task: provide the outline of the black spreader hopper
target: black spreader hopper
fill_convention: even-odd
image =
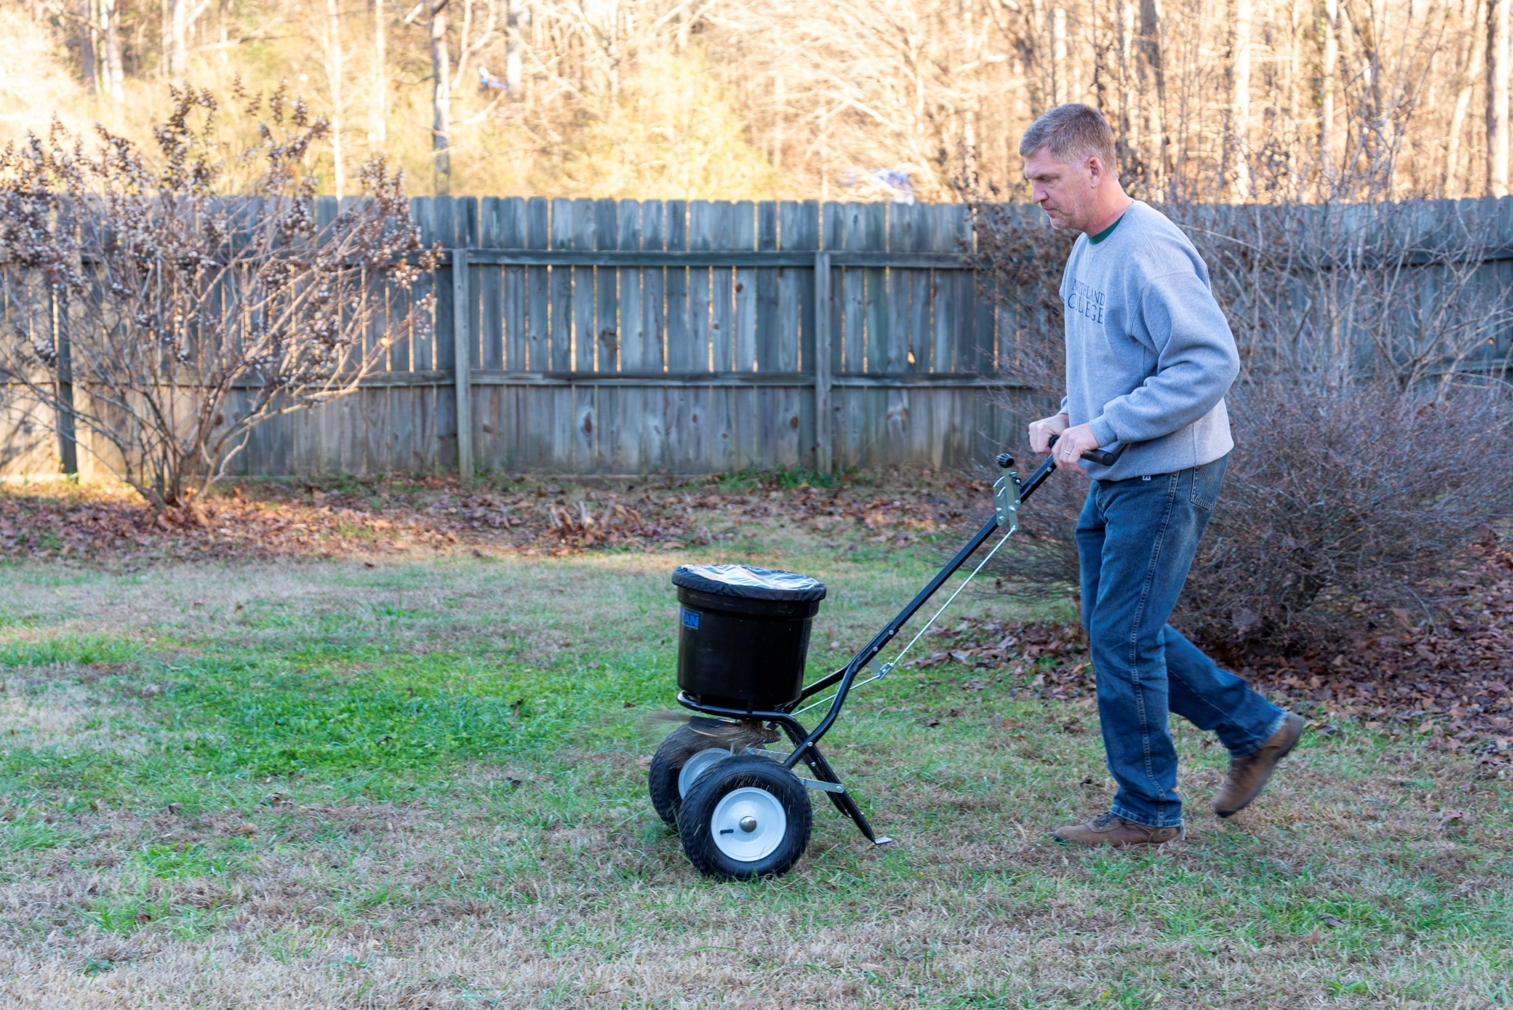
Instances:
[[[826,585],[808,576],[740,565],[682,565],[671,576],[681,605],[678,663],[678,688],[702,704],[753,711],[790,706],[800,698],[812,620],[826,594]]]

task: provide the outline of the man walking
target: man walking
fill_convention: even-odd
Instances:
[[[1253,801],[1302,734],[1304,720],[1269,703],[1240,678],[1224,671],[1167,623],[1215,503],[1232,445],[1223,397],[1239,371],[1234,338],[1209,288],[1207,268],[1188,238],[1161,213],[1125,194],[1117,178],[1113,133],[1101,113],[1075,103],[1049,110],[1030,127],[1019,145],[1033,197],[1056,227],[1080,230],[1060,285],[1065,314],[1066,394],[1059,414],[1029,424],[1032,450],[1056,453],[1056,468],[1093,477],[1075,532],[1080,556],[1082,608],[1096,674],[1096,693],[1108,767],[1119,787],[1111,809],[1088,823],[1058,828],[1056,838],[1072,844],[1157,845],[1184,836],[1181,801],[1176,791],[1177,757],[1168,726],[1168,711],[1216,733],[1231,755],[1230,774],[1213,803],[1218,816],[1228,817]],[[1111,467],[1081,460],[1088,449],[1126,447]]]

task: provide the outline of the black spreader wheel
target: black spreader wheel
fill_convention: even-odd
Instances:
[[[719,746],[721,742],[707,733],[700,733],[687,724],[675,730],[664,739],[653,756],[648,777],[648,788],[653,807],[664,822],[675,826],[681,798],[679,787],[679,776],[689,758],[697,752]]]
[[[733,879],[780,875],[788,870],[804,852],[810,837],[813,812],[803,784],[789,769],[765,756],[737,755],[711,766],[688,789],[678,814],[679,833],[687,857],[703,875]]]

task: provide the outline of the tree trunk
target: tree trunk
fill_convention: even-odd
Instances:
[[[189,26],[190,12],[189,8],[193,0],[169,0],[169,72],[171,80],[181,84],[187,71],[188,52],[187,37]]]
[[[773,102],[774,124],[771,156],[773,167],[781,171],[784,142],[784,127],[783,116],[786,100],[783,71],[779,68],[773,73]]]
[[[1501,197],[1509,195],[1509,168],[1510,4],[1513,0],[1491,0],[1489,7],[1488,35],[1487,188],[1491,195]]]
[[[448,0],[430,0],[430,37],[433,78],[433,134],[432,141],[436,190],[438,194],[448,193],[450,188],[450,65],[446,42],[446,27],[445,10]]]
[[[99,96],[99,71],[96,49],[97,20],[95,16],[95,0],[78,0],[76,7],[80,15],[79,21],[78,44],[81,80],[87,95],[91,100]]]
[[[1229,161],[1232,167],[1234,192],[1237,202],[1244,203],[1251,199],[1251,186],[1248,138],[1250,122],[1251,45],[1253,11],[1252,0],[1235,0],[1235,15],[1231,81]]]
[[[1461,143],[1473,90],[1482,73],[1484,50],[1480,38],[1483,25],[1480,13],[1482,0],[1465,0],[1460,22],[1466,33],[1467,42],[1461,63],[1463,70],[1451,117],[1447,142],[1446,158],[1442,191],[1445,198],[1454,199],[1463,195],[1464,189],[1461,184]]]
[[[386,68],[386,46],[384,0],[373,0],[374,30],[373,67],[370,98],[370,139],[373,144],[381,147],[386,141],[387,91]]]
[[[1366,82],[1369,101],[1367,115],[1363,117],[1361,145],[1363,151],[1371,152],[1374,157],[1380,155],[1386,129],[1384,121],[1385,103],[1381,88],[1377,38],[1370,9],[1363,10],[1362,0],[1343,0],[1347,17],[1361,50],[1358,77]]]
[[[1135,66],[1136,0],[1119,0],[1120,34],[1121,128],[1121,143],[1125,150],[1138,155],[1140,144],[1140,121]]]
[[[1319,152],[1320,162],[1328,175],[1332,176],[1334,164],[1333,151],[1335,140],[1333,125],[1335,114],[1335,81],[1337,73],[1339,51],[1338,38],[1339,17],[1338,0],[1324,0],[1321,30],[1323,34],[1320,76],[1320,95]]]
[[[344,153],[342,139],[343,115],[343,95],[342,91],[343,59],[338,0],[327,0],[326,51],[327,74],[332,104],[332,143],[334,162],[334,190],[338,201],[344,196]]]
[[[510,102],[519,102],[522,98],[522,59],[521,54],[522,42],[520,29],[524,0],[506,0],[505,39],[506,45],[505,81]]]
[[[1069,91],[1067,48],[1066,13],[1064,8],[1058,7],[1053,9],[1052,18],[1054,103],[1058,106],[1067,103]]]
[[[124,102],[124,78],[120,32],[120,0],[101,0],[102,6],[101,10],[103,23],[104,51],[105,89],[111,101],[117,104]]]
[[[1164,130],[1165,89],[1163,55],[1161,43],[1161,13],[1158,0],[1140,0],[1141,37],[1140,46],[1143,59],[1142,79],[1151,98],[1148,120],[1148,137],[1151,191],[1154,198],[1159,199],[1165,197],[1167,140]]]

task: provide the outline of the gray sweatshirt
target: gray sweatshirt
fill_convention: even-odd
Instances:
[[[1109,481],[1173,472],[1217,460],[1233,448],[1224,397],[1239,371],[1235,338],[1210,290],[1208,270],[1189,238],[1160,212],[1137,200],[1102,241],[1094,245],[1085,234],[1077,239],[1066,266],[1060,292],[1065,310],[1067,394],[1061,405],[1073,425],[1088,423],[1102,448],[1125,442],[1129,447],[1111,468],[1082,461],[1092,478]]]

